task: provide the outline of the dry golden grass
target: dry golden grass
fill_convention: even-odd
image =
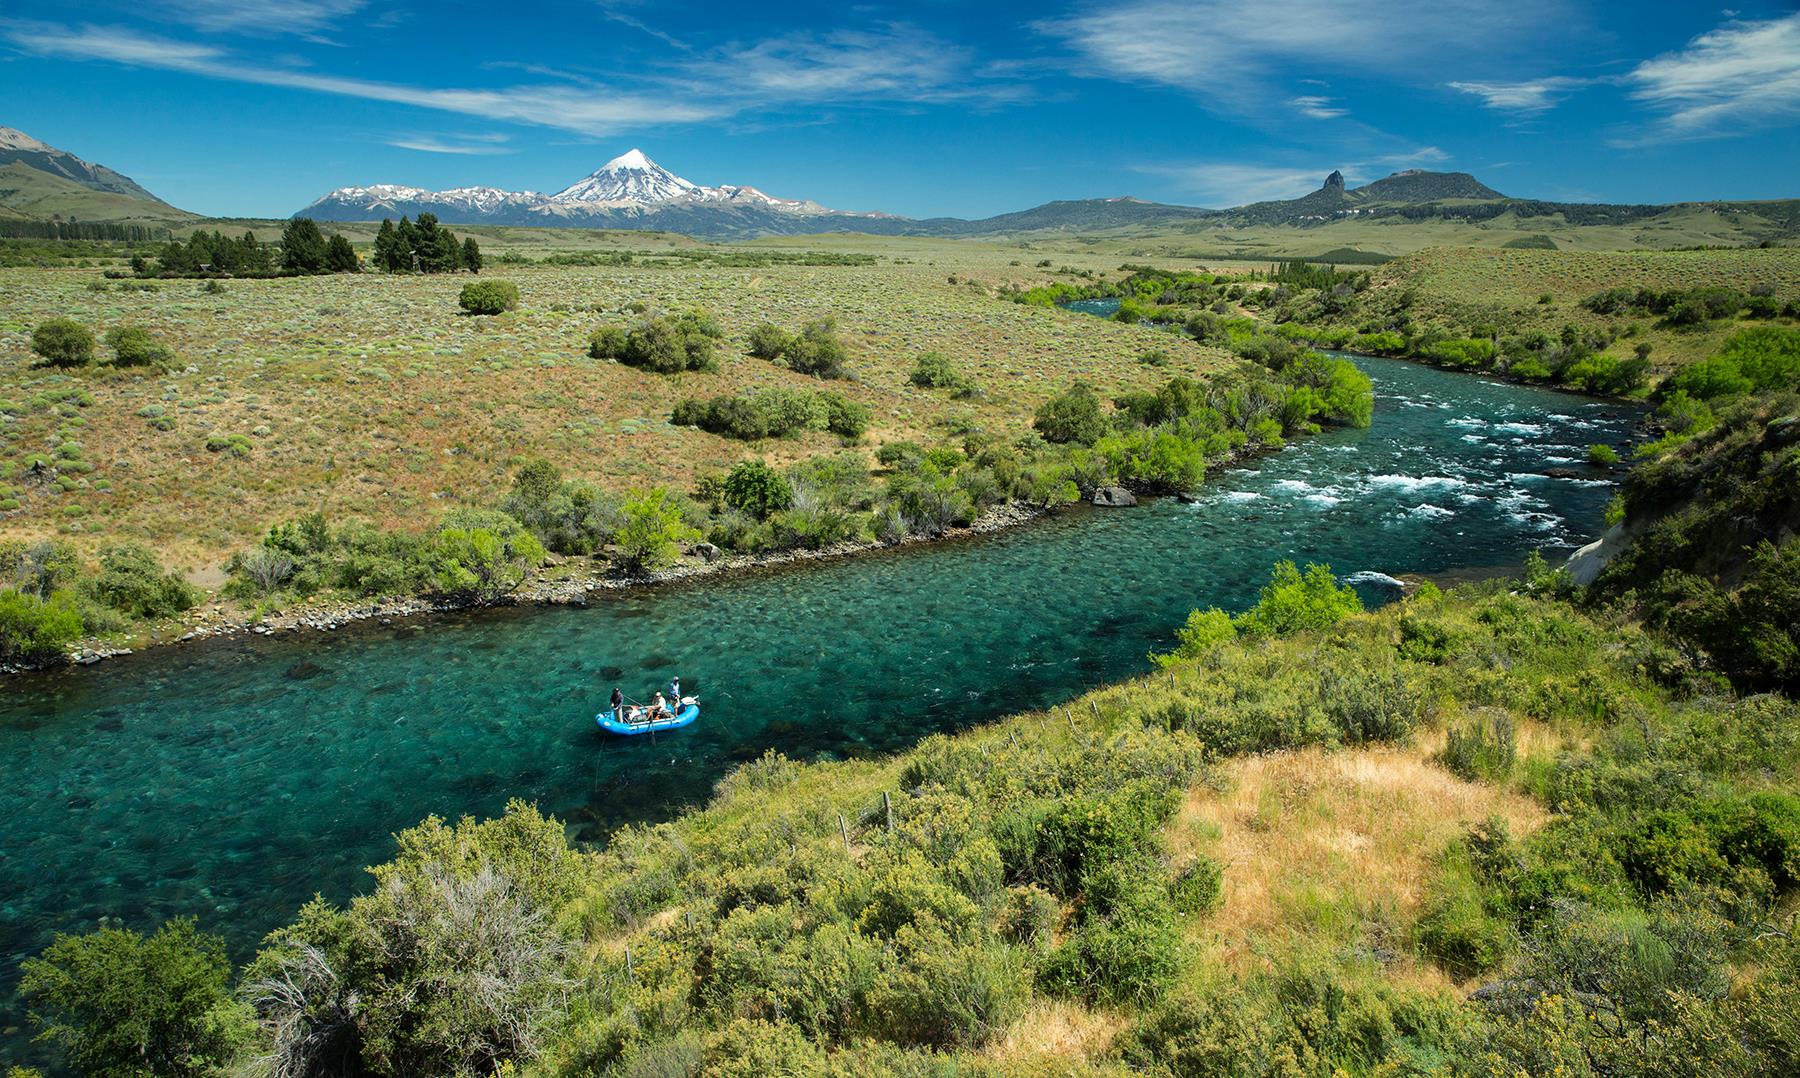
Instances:
[[[1505,819],[1516,835],[1532,832],[1545,820],[1545,810],[1529,797],[1494,785],[1464,782],[1429,759],[1436,746],[1424,740],[1410,747],[1331,751],[1316,749],[1231,760],[1223,765],[1224,792],[1201,787],[1191,791],[1169,830],[1170,849],[1177,858],[1203,851],[1224,866],[1223,901],[1218,911],[1193,929],[1207,951],[1229,969],[1246,973],[1264,956],[1297,947],[1339,946],[1366,949],[1384,961],[1393,977],[1419,984],[1442,984],[1444,975],[1433,966],[1413,963],[1403,939],[1416,919],[1435,858],[1468,825],[1494,815]]]
[[[1056,1060],[1090,1060],[1100,1057],[1110,1048],[1115,1037],[1129,1025],[1129,1019],[1117,1013],[1093,1010],[1074,1002],[1059,1000],[1038,1000],[1002,1034],[989,1044],[983,1054],[990,1059],[1009,1062]]]
[[[872,265],[493,267],[487,274],[519,283],[522,309],[489,319],[460,316],[455,299],[467,276],[397,278],[373,275],[226,282],[223,294],[206,294],[195,281],[157,281],[158,292],[122,291],[94,269],[0,270],[0,424],[0,503],[17,496],[18,509],[0,509],[0,539],[62,534],[87,549],[122,540],[146,542],[189,571],[203,572],[254,541],[269,525],[313,509],[416,530],[457,504],[490,504],[501,495],[518,460],[539,455],[614,492],[661,483],[685,488],[698,475],[755,455],[778,465],[839,446],[824,433],[750,446],[667,422],[677,400],[765,386],[820,386],[818,382],[743,353],[748,332],[766,320],[792,329],[811,319],[834,317],[850,349],[855,382],[829,384],[870,407],[874,419],[861,451],[901,438],[933,444],[974,429],[1018,435],[1040,402],[1080,378],[1104,394],[1151,386],[1178,372],[1202,376],[1231,362],[1221,352],[1159,330],[1004,302],[991,293],[998,284],[1049,279],[1023,250],[938,244],[897,246]],[[658,311],[710,309],[724,328],[721,372],[664,377],[585,357],[586,340],[597,325],[634,320],[633,303]],[[174,349],[180,365],[166,374],[133,374],[98,368],[70,374],[37,366],[28,346],[32,326],[61,314],[102,333],[117,326],[142,326]],[[985,399],[962,402],[908,383],[917,356],[930,349],[945,353],[989,392]],[[27,461],[67,451],[89,466],[66,492],[25,477]],[[1057,255],[1056,263],[1118,275],[1115,257]],[[248,438],[246,455],[206,451],[210,436]],[[1145,367],[1136,358],[1154,346],[1172,356],[1167,368]],[[84,408],[48,396],[72,388],[92,394]]]

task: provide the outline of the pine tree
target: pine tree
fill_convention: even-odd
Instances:
[[[383,271],[391,273],[401,272],[405,261],[400,245],[400,237],[391,219],[384,219],[374,241],[373,261]]]
[[[462,248],[462,261],[463,267],[473,274],[478,274],[482,267],[482,258],[480,250],[476,241],[472,236],[464,240]]]
[[[448,230],[441,230],[438,235],[438,246],[434,263],[437,272],[447,273],[457,271],[461,266],[461,246],[455,235]]]
[[[418,233],[416,228],[408,218],[403,216],[397,228],[397,256],[399,263],[396,272],[407,273],[416,272],[419,268],[417,259]]]
[[[343,234],[333,234],[328,242],[326,253],[327,267],[331,273],[354,273],[360,271],[360,261],[351,244]]]
[[[284,271],[303,274],[318,274],[326,271],[326,242],[316,223],[308,218],[296,218],[288,221],[284,227],[282,241]]]

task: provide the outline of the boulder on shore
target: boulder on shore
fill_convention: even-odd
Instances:
[[[1094,506],[1109,507],[1125,507],[1136,506],[1138,502],[1134,495],[1124,488],[1115,486],[1097,488],[1092,497],[1091,502]]]

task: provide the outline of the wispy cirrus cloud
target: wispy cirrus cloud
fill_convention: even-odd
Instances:
[[[365,7],[368,0],[154,0],[152,10],[161,11],[174,20],[207,32],[234,32],[265,36],[285,34],[315,37],[338,20]]]
[[[1564,0],[1522,0],[1500,7],[1484,0],[1394,0],[1376,12],[1348,10],[1339,0],[1288,0],[1280,5],[1243,3],[1238,0],[1127,0],[1069,18],[1036,23],[1036,31],[1063,40],[1080,60],[1079,72],[1092,76],[1163,85],[1192,92],[1209,110],[1234,114],[1269,113],[1294,100],[1291,84],[1347,69],[1436,71],[1464,56],[1504,49],[1526,38],[1564,12]]]
[[[648,126],[716,121],[751,111],[807,104],[915,105],[953,102],[1002,103],[1024,96],[1023,82],[1009,77],[984,77],[974,66],[973,52],[903,26],[792,36],[697,54],[659,72],[633,76],[634,88],[626,92],[590,79],[491,87],[430,87],[328,74],[306,67],[273,65],[213,45],[152,36],[119,26],[14,24],[3,31],[15,47],[40,56],[104,62],[421,107],[493,120],[557,128],[596,137]]]
[[[1524,115],[1533,115],[1552,109],[1572,92],[1594,84],[1596,79],[1568,76],[1551,76],[1515,82],[1453,81],[1446,85],[1460,92],[1480,97],[1485,107]]]
[[[1315,119],[1330,119],[1342,117],[1348,114],[1348,109],[1333,104],[1334,98],[1320,95],[1302,95],[1290,99],[1288,104],[1303,115]]]
[[[504,145],[508,137],[503,135],[453,135],[449,136],[417,136],[388,140],[387,145],[399,148],[438,154],[461,155],[498,155],[514,153],[512,149]]]
[[[1658,121],[1649,129],[1616,141],[1625,145],[1722,137],[1761,130],[1800,118],[1800,13],[1773,20],[1731,22],[1693,39],[1682,49],[1642,62],[1621,79],[1630,97],[1660,115]]]

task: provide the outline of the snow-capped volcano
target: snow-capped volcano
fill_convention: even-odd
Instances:
[[[635,148],[607,162],[602,168],[554,195],[475,186],[436,191],[396,183],[338,188],[305,208],[299,215],[328,220],[362,220],[430,212],[447,224],[537,224],[643,228],[666,227],[699,235],[733,235],[814,231],[821,226],[810,219],[829,216],[861,220],[892,220],[885,215],[844,213],[808,201],[779,199],[744,185],[701,186],[674,174]]]
[[[600,169],[555,195],[549,201],[565,204],[631,204],[642,205],[667,202],[692,196],[703,188],[659,166],[638,149],[634,148],[610,161]]]

